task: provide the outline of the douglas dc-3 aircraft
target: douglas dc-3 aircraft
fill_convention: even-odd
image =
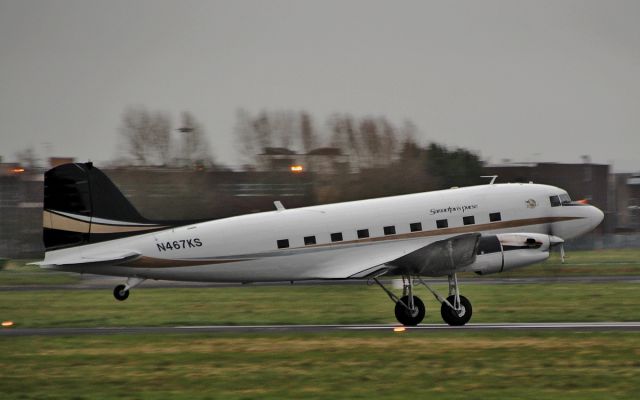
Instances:
[[[104,173],[90,163],[75,163],[58,166],[45,173],[43,235],[46,252],[44,261],[35,264],[48,269],[126,277],[127,281],[114,289],[115,299],[126,300],[131,290],[147,279],[224,282],[260,282],[353,279],[367,279],[380,285],[395,304],[395,316],[400,323],[411,326],[419,324],[425,316],[425,305],[414,293],[414,285],[424,285],[440,301],[442,320],[451,325],[464,325],[471,319],[471,302],[460,294],[456,274],[465,270],[487,275],[540,262],[549,257],[551,247],[592,230],[603,221],[603,211],[584,202],[572,202],[566,191],[556,187],[537,184],[492,184],[397,196],[285,210],[280,202],[275,202],[276,210],[203,222],[183,221],[150,221],[141,216]],[[449,283],[448,297],[438,294],[423,279],[429,277],[447,276]],[[403,294],[398,296],[379,282],[382,275],[402,276]]]

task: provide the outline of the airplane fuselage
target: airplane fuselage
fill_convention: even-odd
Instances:
[[[291,281],[315,279],[339,279],[363,277],[374,267],[403,256],[434,242],[467,233],[491,234],[524,232],[558,236],[564,239],[570,239],[590,231],[602,221],[603,213],[593,206],[572,204],[558,205],[550,198],[567,194],[564,190],[551,186],[535,184],[493,184],[430,192],[251,214],[168,229],[110,241],[57,250],[48,251],[43,264],[65,271],[154,279],[225,282]],[[103,254],[129,251],[140,254],[136,259],[114,265],[97,262],[91,264],[55,266],[68,258],[86,257],[89,261]],[[435,267],[429,275],[441,275]]]

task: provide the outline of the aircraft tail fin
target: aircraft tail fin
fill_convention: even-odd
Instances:
[[[165,228],[165,225],[152,222],[141,216],[107,176],[90,162],[64,164],[45,172],[44,187],[43,238],[46,250],[76,246],[144,233]]]

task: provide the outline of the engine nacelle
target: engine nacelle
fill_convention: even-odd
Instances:
[[[534,233],[511,233],[486,236],[482,236],[479,240],[476,259],[474,263],[464,268],[465,271],[472,271],[482,275],[494,273],[498,273],[544,261],[549,257],[549,253],[550,247],[554,244],[564,242],[560,238],[550,235]]]

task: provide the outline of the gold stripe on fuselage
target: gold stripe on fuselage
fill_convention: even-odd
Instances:
[[[164,226],[155,225],[153,226],[146,225],[142,226],[138,225],[111,225],[99,223],[91,223],[52,212],[45,210],[43,213],[43,227],[45,228],[61,230],[72,232],[101,234],[108,233],[106,234],[113,233],[142,232],[150,230],[155,230],[164,228]]]

